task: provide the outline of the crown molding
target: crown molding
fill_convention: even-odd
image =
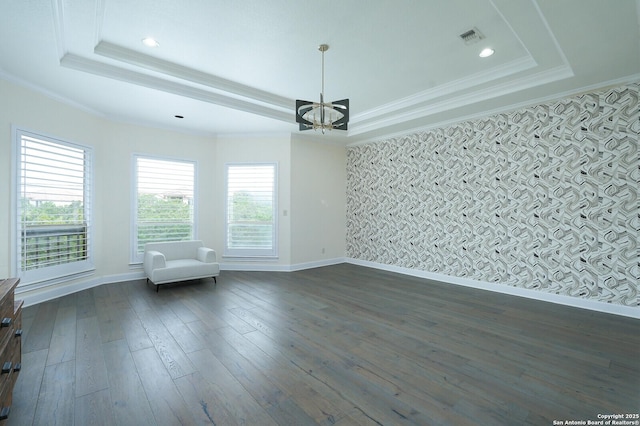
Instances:
[[[494,67],[490,69],[429,89],[364,112],[354,115],[351,120],[351,125],[371,120],[377,120],[381,117],[414,106],[430,102],[438,98],[445,97],[457,92],[494,81],[500,78],[506,77],[532,69],[538,65],[536,61],[530,56],[526,56],[510,62],[498,67]]]
[[[0,80],[4,80],[10,83],[33,91],[53,100],[85,112],[102,118],[107,117],[104,113],[86,106],[85,105],[62,96],[56,93],[17,77],[0,68]]]
[[[65,18],[65,9],[63,0],[52,0],[53,27],[54,29],[56,45],[58,52],[58,57],[62,58],[68,51],[66,43],[65,30],[66,25]]]
[[[400,131],[363,139],[348,143],[346,147],[352,147],[374,143],[418,133],[429,131],[435,129],[442,128],[459,123],[483,118],[532,106],[556,101],[585,93],[589,93],[627,84],[640,83],[640,73],[608,81],[581,87],[576,89],[537,98],[493,109],[458,117],[448,120],[439,121],[422,126],[415,127],[410,129],[404,129]]]
[[[295,100],[264,91],[213,75],[135,51],[109,42],[101,41],[94,48],[95,54],[169,76],[193,83],[203,85],[207,87],[247,98],[253,101],[259,101],[273,107],[291,110],[295,104]]]
[[[416,119],[424,118],[434,114],[439,113],[516,92],[574,76],[572,69],[567,65],[562,65],[551,69],[529,75],[510,81],[494,85],[449,98],[420,107],[414,109],[410,112],[400,111],[390,114],[386,117],[381,117],[367,123],[353,123],[349,131],[349,136],[354,136],[377,130]]]
[[[261,105],[202,89],[171,81],[108,64],[92,60],[75,54],[66,53],[60,61],[60,65],[64,67],[104,77],[174,94],[201,101],[274,119],[291,123],[295,120],[293,108],[288,111],[284,111]]]

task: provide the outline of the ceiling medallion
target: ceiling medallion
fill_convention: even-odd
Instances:
[[[330,130],[337,129],[346,131],[349,118],[349,99],[345,99],[337,101],[324,103],[324,53],[330,47],[326,44],[322,44],[317,48],[322,54],[322,83],[320,97],[320,102],[316,102],[296,100],[296,122],[299,123],[299,130],[320,129],[324,135],[325,130]]]

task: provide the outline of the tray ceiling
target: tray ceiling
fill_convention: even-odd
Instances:
[[[319,100],[321,60],[317,47],[321,42],[331,45],[325,56],[325,96],[327,100],[349,98],[352,107],[348,132],[335,131],[323,136],[351,143],[407,132],[566,95],[596,87],[640,78],[639,0],[553,0],[404,0],[399,2],[363,0],[313,2],[272,0],[174,2],[109,0],[34,0],[27,2],[5,2],[0,8],[0,78],[26,85],[111,119],[205,134],[298,133],[294,115],[295,99]],[[459,35],[475,28],[484,38],[468,44]],[[151,49],[140,42],[144,37],[154,37],[160,45]],[[485,59],[477,56],[485,46],[496,50],[494,55]]]

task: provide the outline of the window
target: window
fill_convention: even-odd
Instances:
[[[40,282],[51,281],[92,270],[91,240],[92,230],[91,210],[92,166],[92,149],[56,139],[16,129],[15,134],[16,148],[15,152],[16,188],[15,193],[16,229],[14,246],[17,272],[21,279],[21,286]]]
[[[135,206],[133,224],[132,262],[141,262],[143,257],[145,244],[149,242],[189,240],[195,238],[195,221],[194,216],[195,208],[195,176],[196,166],[194,162],[177,160],[160,159],[136,155],[134,159],[135,177]]]
[[[273,163],[264,163],[260,164],[226,164],[226,211],[225,244],[224,254],[228,256],[247,257],[266,256],[277,257],[276,190],[277,165]]]

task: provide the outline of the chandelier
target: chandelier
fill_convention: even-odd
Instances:
[[[340,130],[347,130],[347,124],[349,120],[349,99],[345,99],[337,101],[324,103],[324,53],[330,47],[326,44],[322,44],[317,48],[322,54],[322,84],[320,96],[320,102],[313,102],[300,100],[296,100],[296,122],[299,123],[299,130],[320,129],[324,135],[325,130],[339,129]]]

